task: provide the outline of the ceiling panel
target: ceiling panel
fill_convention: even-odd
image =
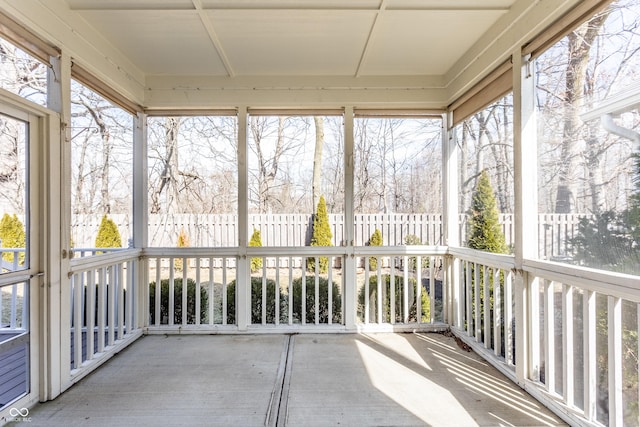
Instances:
[[[67,0],[70,8],[82,17],[147,75],[272,76],[361,76],[444,75],[492,25],[509,10],[516,0],[224,0]]]
[[[85,10],[80,13],[86,21],[100,32],[146,74],[227,75],[226,70],[197,13],[183,10],[163,11],[129,10],[125,12],[112,10]]]
[[[408,11],[387,10],[381,16],[376,25],[376,31],[370,43],[368,55],[360,71],[362,75],[442,75],[461,57],[494,22],[498,20],[505,11],[454,11],[450,10]]]
[[[281,10],[268,10],[217,10],[208,12],[222,46],[235,72],[240,75],[353,75],[356,71],[376,12],[368,11]]]

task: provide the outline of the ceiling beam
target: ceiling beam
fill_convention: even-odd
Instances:
[[[202,0],[191,0],[196,9],[200,19],[207,32],[208,35],[226,70],[229,77],[234,77],[235,73],[231,64],[213,26],[213,25],[202,5]]]
[[[380,4],[377,10],[366,41],[355,73],[355,77],[360,77],[362,73],[362,67],[368,56],[370,51],[370,47],[373,42],[374,41],[378,26],[377,24],[381,21],[384,11],[386,7],[387,0],[381,0]]]

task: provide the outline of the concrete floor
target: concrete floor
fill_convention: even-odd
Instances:
[[[30,426],[261,426],[265,425],[280,426],[525,426],[564,425],[561,421],[474,353],[461,350],[452,339],[439,334],[381,334],[367,335],[345,334],[311,334],[307,335],[145,336],[52,402],[37,405],[30,412]]]

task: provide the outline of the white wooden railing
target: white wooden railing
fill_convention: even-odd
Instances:
[[[25,248],[0,248],[0,271],[1,273],[17,271],[23,269],[24,269],[24,265],[20,262],[20,256],[25,256],[26,252]],[[5,260],[3,256],[8,254],[12,260]]]
[[[137,308],[138,301],[136,280],[134,280],[135,270],[141,250],[122,250],[91,257],[71,259],[69,275],[71,288],[70,293],[70,331],[71,373],[72,377],[82,375],[84,370],[92,370],[95,361],[101,362],[122,347],[125,341],[131,340],[140,335],[141,331],[137,326],[139,314]]]
[[[128,250],[72,260],[72,318],[74,365],[76,371],[129,334],[128,325],[135,325],[137,315],[146,333],[353,332],[451,329],[464,342],[572,425],[636,425],[639,419],[638,365],[640,321],[640,278],[546,261],[526,260],[517,269],[513,256],[484,253],[465,248],[427,246],[335,247],[171,248]],[[147,277],[142,284],[135,283],[133,272],[139,262]],[[87,330],[96,330],[96,335],[86,334],[87,354],[81,353],[82,335]],[[83,313],[95,305],[96,309],[87,318]],[[326,263],[326,272],[315,267]],[[128,291],[141,285],[140,293]]]
[[[29,310],[28,311],[29,294],[28,277],[26,278],[17,278],[10,280],[0,282],[0,333],[21,333],[28,330]]]
[[[348,251],[343,247],[281,247],[275,248],[251,247],[242,256],[237,248],[220,249],[202,248],[149,248],[144,251],[149,270],[148,299],[148,331],[153,332],[216,331],[227,332],[238,331],[239,319],[245,319],[249,329],[304,330],[347,331],[351,322],[362,330],[398,330],[438,324],[442,326],[444,290],[442,272],[444,248],[421,246],[402,247],[364,247]],[[238,288],[247,291],[245,306],[239,298]],[[350,269],[346,267],[348,257],[353,261]],[[253,264],[253,273],[245,273]]]
[[[479,252],[452,247],[449,251],[458,267],[459,277],[451,286],[459,286],[459,297],[453,311],[459,313],[454,331],[480,354],[562,417],[572,425],[638,425],[640,400],[638,385],[640,342],[640,277],[613,273],[545,261],[525,260],[520,271],[515,271],[513,257]],[[517,274],[522,282],[527,302],[517,305],[514,284]],[[524,383],[516,376],[516,363],[526,360]],[[516,340],[516,322],[525,322],[523,341]]]

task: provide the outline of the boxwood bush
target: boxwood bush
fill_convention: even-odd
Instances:
[[[280,292],[280,307],[281,319],[287,311],[286,302],[286,298],[278,288],[275,280],[266,279],[266,323],[275,323],[276,316],[275,305],[275,301],[276,291]],[[251,324],[261,324],[262,320],[262,277],[251,277]],[[227,324],[236,324],[236,281],[234,280],[227,285]]]
[[[395,276],[395,299],[394,303],[395,311],[395,322],[403,322],[404,292],[404,281],[402,276]],[[390,314],[391,316],[390,285],[391,279],[390,275],[381,275],[383,299],[382,304],[382,312],[384,321],[391,322]],[[413,322],[417,321],[417,316],[416,301],[417,281],[413,278],[408,278],[409,304],[409,321]],[[371,276],[369,279],[369,294],[368,296],[371,313],[377,313],[377,294],[378,288],[377,284],[378,276]],[[421,291],[421,322],[430,322],[430,298],[424,287]],[[365,302],[365,287],[363,286],[358,293],[359,311],[364,318]],[[382,320],[378,319],[379,323]]]
[[[328,293],[329,282],[327,278],[319,277],[318,306],[319,323],[328,323],[329,316]],[[315,276],[306,276],[305,281],[305,288],[306,314],[305,319],[306,323],[315,323]],[[294,319],[302,320],[302,278],[293,279],[293,308],[292,310]],[[332,281],[332,323],[341,323],[342,319],[342,300],[338,284]]]
[[[187,278],[187,324],[195,324],[196,297],[196,284],[195,280]],[[182,278],[174,278],[174,324],[181,324],[183,311],[182,302],[182,293],[183,287]],[[161,293],[161,302],[160,306],[161,314],[160,318],[162,324],[167,324],[169,317],[169,279],[164,279],[160,281]],[[201,310],[200,313],[200,323],[207,323],[208,303],[208,293],[204,286],[201,286],[200,291]],[[156,281],[150,283],[149,298],[150,324],[155,323],[155,305]]]

